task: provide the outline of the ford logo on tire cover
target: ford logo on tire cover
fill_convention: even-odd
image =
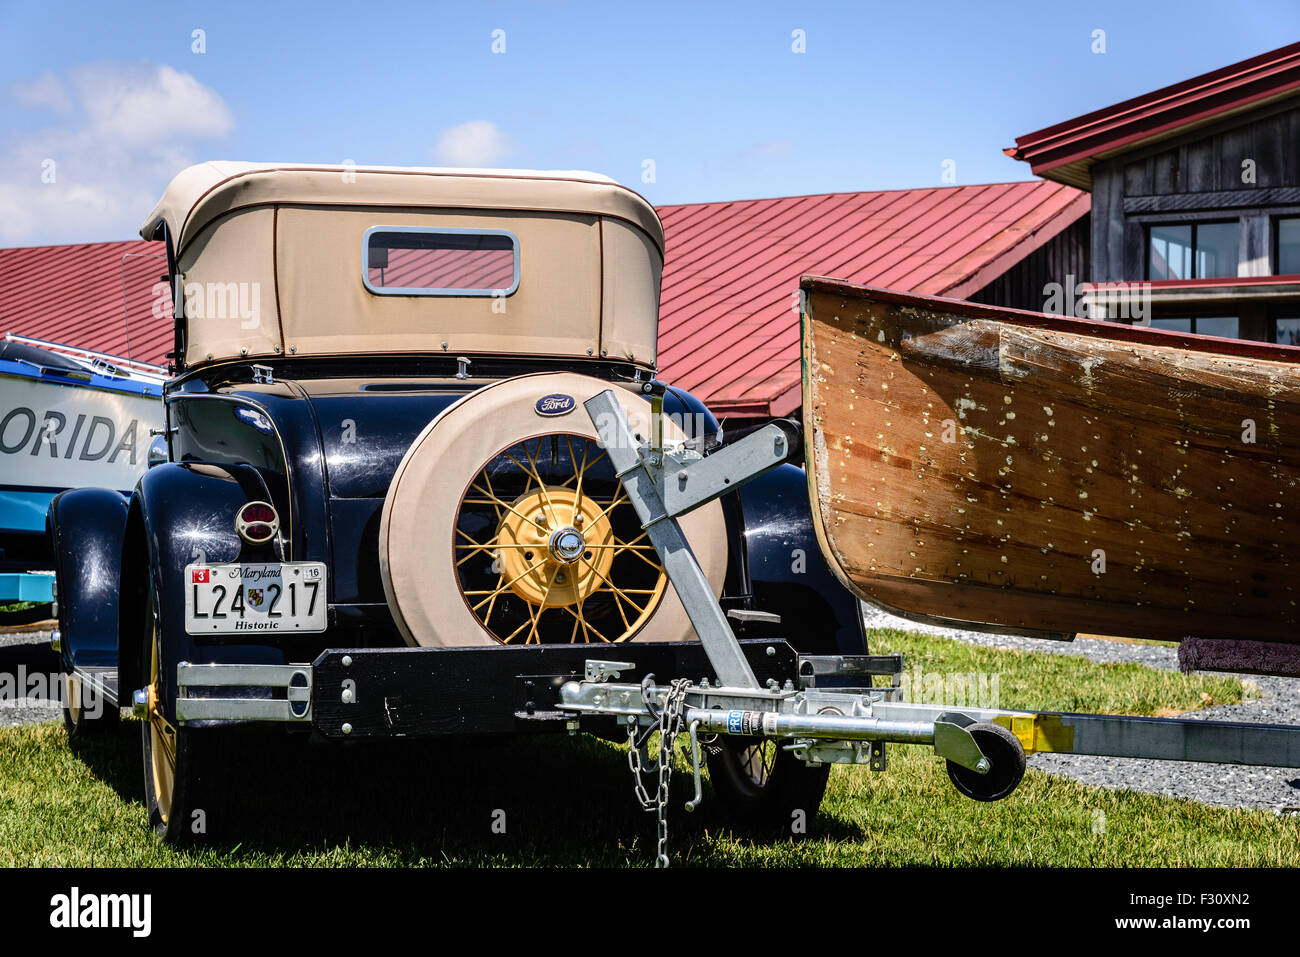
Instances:
[[[535,405],[535,410],[539,415],[549,417],[559,416],[567,414],[573,410],[576,404],[575,399],[571,396],[563,394],[552,394],[540,398]]]

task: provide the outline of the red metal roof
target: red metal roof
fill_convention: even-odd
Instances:
[[[960,298],[972,295],[1089,211],[1089,195],[1067,186],[1040,181],[989,185],[835,194],[659,207],[668,240],[660,313],[659,365],[663,379],[698,394],[720,417],[779,416],[792,413],[800,404],[800,356],[797,293],[799,276],[811,273],[910,292]]]
[[[1091,188],[1090,165],[1097,160],[1225,118],[1229,115],[1300,93],[1300,43],[1295,43],[1017,138],[1016,146],[1003,151],[1012,158],[1029,162],[1034,174],[1087,189]]]
[[[816,273],[918,293],[965,297],[980,289],[1087,212],[1088,195],[1056,183],[1038,182],[819,195],[660,207],[669,243],[661,299],[659,366],[665,380],[695,392],[719,414],[734,417],[790,414],[800,403],[799,326],[795,297],[800,274]],[[132,241],[81,245],[0,249],[0,334],[12,332],[161,364],[172,345],[170,302],[159,279],[166,271],[161,243]]]
[[[165,364],[165,355],[172,347],[171,305],[165,280],[166,256],[161,242],[126,241],[75,245],[0,249],[0,335],[11,332],[157,364]]]

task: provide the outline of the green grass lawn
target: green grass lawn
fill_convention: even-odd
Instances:
[[[71,749],[60,725],[39,725],[0,731],[0,865],[406,866],[645,866],[653,857],[653,820],[634,803],[624,749],[587,737],[522,739],[473,747],[460,743],[294,747],[257,738],[241,746],[229,806],[208,813],[214,834],[206,847],[178,852],[159,846],[144,827],[137,723],[127,721],[119,733]],[[822,810],[803,837],[734,834],[719,804],[709,800],[693,815],[680,809],[690,786],[684,762],[677,765],[670,849],[676,864],[731,866],[1023,865],[1190,866],[1300,865],[1300,821],[1263,812],[1229,810],[1137,793],[1099,790],[1030,770],[1016,794],[995,805],[973,803],[953,791],[941,761],[925,748],[891,745],[887,772],[835,767]],[[1097,667],[1080,658],[977,648],[934,637],[880,631],[872,650],[902,651],[926,670],[998,673],[1002,707],[1127,712],[1194,709],[1206,693],[1218,703],[1240,699],[1241,685],[1232,679],[1184,677],[1129,665]],[[505,834],[492,830],[496,811],[505,812]]]
[[[0,615],[8,614],[18,612],[25,611],[35,607],[40,604],[39,602],[21,601],[6,603],[0,603]]]
[[[1095,664],[1080,656],[988,648],[930,635],[882,629],[870,632],[872,653],[902,653],[908,674],[915,675],[918,666],[923,680],[913,683],[924,690],[926,672],[998,675],[999,700],[994,707],[1031,710],[1143,715],[1166,715],[1189,711],[1210,704],[1231,704],[1241,702],[1244,686],[1238,679],[1226,676],[1187,675],[1128,663]]]

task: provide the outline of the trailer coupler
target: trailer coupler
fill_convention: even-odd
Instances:
[[[706,680],[699,683],[673,682],[681,690],[681,722],[696,734],[775,738],[808,765],[836,763],[864,765],[884,771],[886,742],[929,745],[965,783],[958,788],[978,800],[996,800],[1011,794],[1024,772],[1024,750],[1012,732],[957,710],[941,710],[889,700],[895,693],[890,689],[825,690],[787,686],[763,689],[712,686]],[[639,685],[608,680],[635,666],[621,662],[588,661],[585,680],[568,682],[561,687],[559,708],[577,718],[583,715],[612,717],[628,727],[634,737],[662,723],[664,711],[672,706],[673,687],[652,684],[652,675]],[[691,755],[698,778],[698,756]]]

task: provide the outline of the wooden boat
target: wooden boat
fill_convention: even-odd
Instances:
[[[820,544],[842,580],[860,596],[909,616],[1051,633],[1085,632],[1178,641],[1188,637],[1300,642],[1300,349],[1009,310],[807,277],[803,279],[803,405],[810,493]]]

